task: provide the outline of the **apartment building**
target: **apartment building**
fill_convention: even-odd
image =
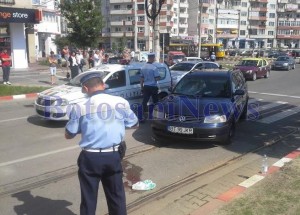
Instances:
[[[57,35],[61,35],[61,17],[58,8],[59,0],[32,0],[31,2],[33,9],[38,9],[41,13],[41,21],[37,24],[34,25],[34,30],[35,58],[33,59],[37,60],[42,57],[46,57],[50,55],[50,50],[57,54],[57,47],[53,41]]]
[[[300,48],[300,0],[278,0],[277,5],[277,26],[276,37],[277,43],[279,47]]]

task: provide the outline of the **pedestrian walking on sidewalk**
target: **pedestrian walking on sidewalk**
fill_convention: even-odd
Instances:
[[[155,60],[155,54],[153,53],[149,53],[148,56],[148,61],[141,69],[141,78],[140,82],[143,96],[142,107],[143,105],[143,113],[148,112],[148,108],[147,104],[150,98],[151,97],[152,97],[152,101],[155,105],[158,101],[158,84],[157,82],[160,78],[159,72],[157,67],[152,64]],[[145,118],[144,119],[140,119],[140,122],[144,122]]]
[[[58,61],[57,57],[55,56],[53,51],[51,51],[48,60],[50,68],[51,81],[51,85],[55,84],[56,78],[57,67]]]
[[[7,85],[11,85],[10,81],[9,80],[10,72],[11,62],[11,58],[7,51],[7,49],[3,49],[2,53],[0,54],[0,58],[2,63],[3,79],[3,84]]]
[[[111,95],[104,93],[104,84],[100,73],[95,73],[86,72],[78,75],[75,79],[80,80],[82,88],[82,92],[88,95],[87,100],[74,106],[70,113],[68,122],[66,126],[65,133],[66,139],[74,138],[77,134],[81,134],[81,138],[79,145],[82,150],[79,155],[77,163],[79,168],[78,173],[81,191],[81,196],[80,215],[95,215],[97,203],[98,190],[100,181],[101,181],[106,198],[108,209],[110,215],[126,215],[126,201],[124,187],[122,179],[123,172],[122,168],[121,161],[125,153],[126,147],[124,140],[125,134],[125,127],[130,128],[136,128],[138,125],[138,120],[136,116],[130,108],[128,101],[121,97]]]

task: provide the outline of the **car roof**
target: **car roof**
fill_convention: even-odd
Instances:
[[[114,64],[102,64],[96,67],[91,68],[88,70],[86,71],[101,71],[105,70],[106,71],[113,72],[123,70],[127,68],[130,69],[139,69],[146,63],[144,62],[139,62],[137,63],[133,63],[128,65]],[[168,67],[163,63],[159,63],[155,62],[152,64],[158,67]]]

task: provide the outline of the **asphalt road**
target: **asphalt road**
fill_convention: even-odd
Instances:
[[[124,182],[126,189],[127,202],[129,214],[187,214],[195,210],[195,206],[187,207],[178,201],[187,193],[199,187],[199,180],[208,180],[207,184],[215,182],[211,175],[204,174],[214,170],[215,175],[227,171],[230,166],[220,169],[221,166],[236,158],[247,155],[247,159],[255,159],[259,160],[262,152],[255,150],[266,145],[279,138],[283,138],[297,130],[300,120],[300,90],[298,82],[300,78],[300,70],[298,64],[298,69],[290,71],[272,71],[270,79],[259,79],[254,82],[248,81],[252,105],[259,109],[259,117],[239,123],[234,140],[232,145],[226,147],[210,143],[200,143],[169,140],[158,142],[152,139],[149,123],[141,125],[138,130],[126,130],[126,137],[128,145],[128,153],[123,162],[124,172]],[[39,118],[35,115],[32,99],[0,102],[0,135],[1,139],[0,148],[0,203],[1,213],[6,215],[21,214],[39,215],[44,214],[79,214],[80,193],[77,175],[76,159],[80,150],[77,145],[79,137],[73,140],[64,140],[64,130],[65,122],[50,122]],[[131,184],[144,179],[149,179],[156,183],[157,187],[151,191],[131,191]],[[99,190],[98,214],[106,214],[107,210],[102,189]],[[34,78],[25,77],[30,83],[42,80],[44,76],[32,74]],[[273,150],[267,150],[270,158],[279,156]],[[213,192],[220,191],[212,191],[207,200],[213,196]],[[224,188],[218,188],[224,190],[228,184],[224,184]],[[150,209],[151,202],[156,202]],[[175,202],[179,204],[174,207]],[[261,168],[257,164],[257,169]]]

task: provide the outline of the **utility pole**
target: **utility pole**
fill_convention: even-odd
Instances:
[[[136,53],[138,48],[137,45],[137,29],[138,31],[137,26],[137,17],[138,19],[137,14],[137,1],[134,1],[134,12],[135,10],[134,15],[134,50]]]
[[[201,55],[201,34],[202,18],[202,14],[203,4],[203,0],[199,0],[200,7],[200,11],[197,18],[198,23],[197,27],[198,25],[198,56],[200,59]]]
[[[153,33],[152,37],[153,39],[153,51],[156,55],[157,57],[158,62],[160,57],[159,50],[159,33],[157,29],[155,28],[156,24],[156,19],[159,14],[161,10],[162,4],[166,1],[164,0],[145,0],[145,6],[146,14],[148,18],[149,23],[152,23]]]

